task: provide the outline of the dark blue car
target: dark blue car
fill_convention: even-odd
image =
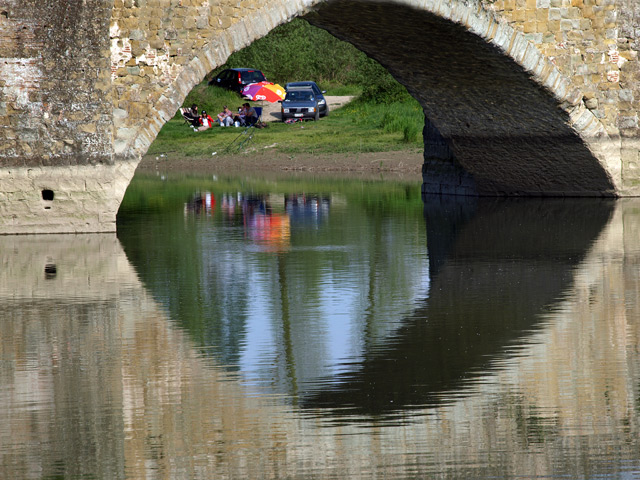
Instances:
[[[285,91],[287,91],[291,88],[310,88],[313,90],[315,98],[316,98],[320,116],[325,116],[329,115],[329,108],[325,98],[323,95],[326,91],[320,89],[316,83],[312,81],[300,81],[296,82],[290,82],[285,85]]]
[[[289,119],[299,119],[303,120],[308,119],[318,120],[320,116],[320,111],[318,103],[318,99],[312,89],[307,87],[290,87],[287,91],[285,99],[281,101],[281,119],[284,123]]]

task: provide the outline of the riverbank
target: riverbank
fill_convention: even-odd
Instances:
[[[404,178],[414,178],[420,180],[423,160],[422,149],[382,152],[331,154],[288,154],[279,152],[274,148],[264,148],[237,154],[217,154],[206,157],[186,157],[175,154],[159,155],[145,155],[138,167],[140,173],[172,173],[195,174],[272,175],[295,174],[299,175],[330,176]]]

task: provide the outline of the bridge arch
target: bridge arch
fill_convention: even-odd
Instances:
[[[584,104],[582,92],[519,31],[477,2],[458,2],[395,0],[384,2],[366,2],[355,0],[337,0],[317,3],[288,2],[282,7],[254,10],[226,29],[223,35],[214,35],[179,72],[160,98],[155,119],[139,126],[135,136],[127,141],[127,130],[116,130],[116,153],[136,157],[144,153],[164,123],[173,116],[190,90],[213,68],[224,63],[230,54],[248,45],[278,25],[298,15],[357,47],[383,64],[421,103],[427,120],[424,132],[425,147],[424,192],[429,193],[448,193],[474,195],[568,195],[587,196],[614,195],[620,185],[620,144],[611,139],[602,123]]]

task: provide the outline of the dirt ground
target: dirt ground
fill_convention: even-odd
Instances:
[[[423,160],[422,150],[366,153],[339,154],[323,155],[303,154],[289,155],[280,153],[274,150],[265,149],[259,152],[250,152],[232,155],[213,155],[208,158],[168,156],[145,156],[137,168],[140,173],[192,173],[197,174],[222,173],[253,176],[257,175],[268,176],[289,174],[319,176],[356,177],[360,178],[413,179],[422,180],[421,171]]]

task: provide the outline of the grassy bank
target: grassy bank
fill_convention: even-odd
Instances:
[[[352,46],[301,20],[296,20],[273,30],[270,34],[230,57],[225,65],[210,73],[185,99],[184,106],[194,103],[214,117],[226,105],[235,110],[243,101],[238,94],[208,85],[208,81],[224,68],[248,66],[261,69],[270,80],[283,84],[289,81],[314,79],[331,96],[355,96],[355,100],[316,122],[310,121],[292,124],[271,121],[265,129],[255,130],[251,140],[238,147],[246,139],[240,136],[241,129],[215,127],[204,132],[194,133],[184,122],[179,113],[165,125],[148,151],[148,155],[210,156],[213,151],[221,154],[269,148],[285,154],[308,153],[364,153],[421,148],[424,119],[421,107],[385,69]]]

